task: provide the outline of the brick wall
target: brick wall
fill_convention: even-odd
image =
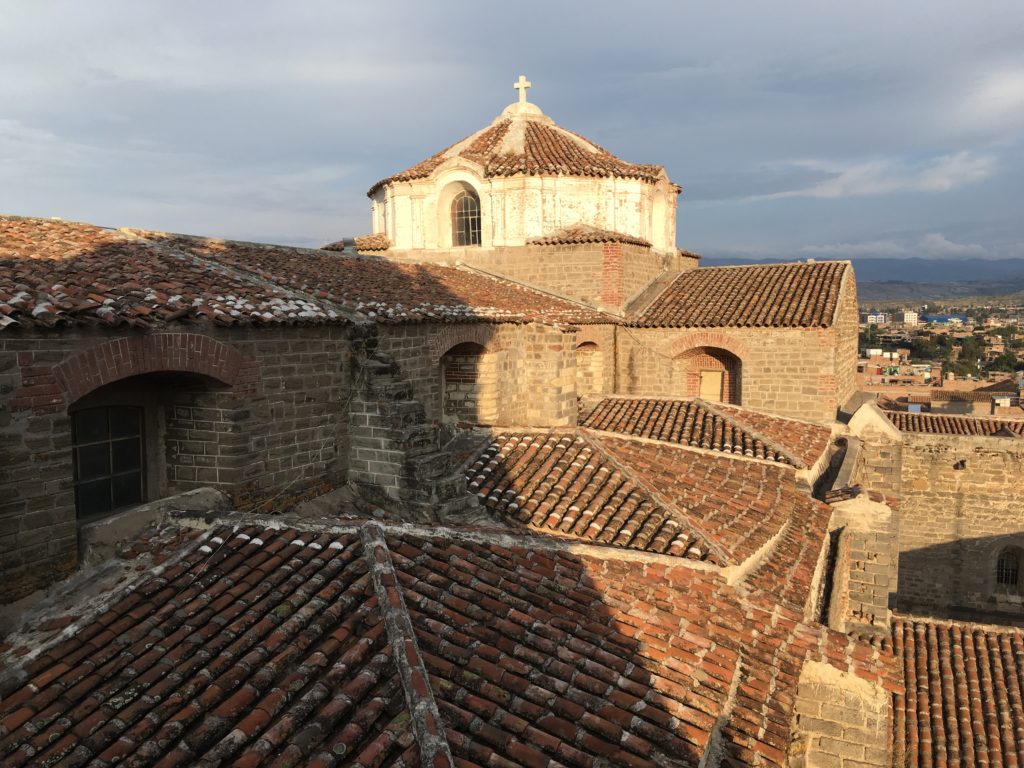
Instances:
[[[77,524],[74,506],[70,408],[116,394],[147,405],[148,447],[147,495],[151,498],[209,484],[234,494],[237,507],[258,506],[263,512],[288,505],[297,495],[345,481],[348,425],[341,406],[348,393],[348,330],[324,327],[307,329],[206,329],[202,332],[155,334],[74,331],[0,334],[0,603],[8,601],[51,582],[75,566],[77,555]],[[168,380],[166,371],[179,371],[184,378]]]
[[[676,361],[679,356],[698,347],[712,347],[726,350],[741,360],[740,401],[744,406],[820,423],[833,423],[838,404],[837,380],[846,375],[836,368],[836,332],[832,329],[773,329],[719,328],[704,330],[624,328],[618,332],[619,343],[616,391],[620,393],[651,396],[686,396],[690,385],[685,378],[686,372]],[[856,364],[854,359],[849,379],[853,379]]]
[[[441,362],[443,383],[442,412],[444,418],[477,424],[494,424],[498,416],[498,368],[501,352],[487,353],[482,347],[477,354],[459,354],[455,351],[442,355]]]

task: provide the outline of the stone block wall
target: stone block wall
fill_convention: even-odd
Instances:
[[[904,611],[950,615],[972,612],[1024,615],[1024,584],[1012,589],[995,583],[995,566],[999,554],[1005,547],[1024,547],[1024,495],[1020,479],[1024,476],[1024,446],[1021,441],[1007,438],[904,434],[900,467],[901,486],[900,513],[899,608]]]
[[[806,661],[801,672],[794,710],[793,739],[790,746],[789,765],[793,768],[888,768],[891,764],[891,739],[889,733],[889,697],[884,688],[820,662]]]
[[[214,329],[157,333],[75,330],[0,334],[0,602],[7,602],[47,584],[74,568],[77,561],[77,520],[74,501],[70,410],[86,404],[111,404],[109,397],[122,398],[146,407],[146,494],[149,499],[210,484],[234,495],[236,507],[273,511],[309,491],[345,481],[348,446],[345,404],[349,389],[349,333],[346,328]]]
[[[677,364],[677,358],[696,347],[710,347],[727,350],[741,360],[741,381],[739,401],[743,406],[819,423],[833,423],[840,398],[836,383],[842,373],[837,371],[835,354],[836,334],[832,328],[788,329],[720,328],[703,330],[650,328],[622,328],[619,333],[616,392],[623,394],[677,397],[686,396],[688,385],[683,368]]]
[[[853,397],[857,390],[856,372],[857,368],[859,337],[858,312],[855,274],[852,269],[847,269],[840,290],[840,298],[832,330],[834,341],[833,353],[835,370],[836,402],[840,408]]]
[[[561,426],[574,424],[576,416],[575,367],[575,333],[537,324],[423,324],[381,327],[379,334],[379,349],[398,365],[403,379],[412,385],[415,399],[422,403],[428,420],[439,421],[444,419],[442,356],[456,345],[467,343],[478,344],[484,348],[495,373],[495,393],[492,400],[496,405],[493,423],[502,425]]]

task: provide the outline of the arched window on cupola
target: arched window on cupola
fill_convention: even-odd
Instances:
[[[464,189],[457,194],[451,204],[452,246],[472,246],[481,244],[481,212],[480,199],[474,191]]]

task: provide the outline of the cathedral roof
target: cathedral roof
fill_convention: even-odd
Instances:
[[[615,397],[602,400],[581,415],[580,424],[586,428],[654,439],[731,454],[800,466],[813,466],[828,447],[831,431],[828,427],[760,413],[719,403],[711,404],[698,399],[691,400]]]
[[[225,325],[344,324],[363,317],[382,323],[536,322],[563,325],[612,321],[610,317],[587,307],[462,267],[401,264],[326,251],[134,230],[112,230],[87,224],[35,218],[0,216],[0,329],[78,325],[152,327],[177,322]]]
[[[1024,421],[1016,420],[1004,420],[956,415],[914,413],[885,410],[885,415],[902,432],[944,435],[989,436],[1017,436],[1024,437]]]
[[[426,178],[445,162],[457,158],[468,160],[482,167],[485,178],[525,175],[550,175],[633,178],[653,183],[666,176],[662,165],[636,164],[623,161],[592,142],[559,126],[531,103],[512,104],[488,126],[413,166],[378,182],[369,189],[368,195],[372,196],[378,189],[391,183]]]
[[[54,619],[62,628],[51,640],[9,649],[0,668],[0,735],[5,765],[94,764],[379,766],[612,765],[645,766],[696,765],[720,749],[729,765],[786,765],[801,666],[810,657],[873,682],[887,680],[891,656],[804,620],[802,612],[780,604],[752,577],[749,588],[732,585],[717,571],[592,545],[576,550],[515,535],[366,523],[296,527],[238,517],[212,521],[211,529],[169,550],[165,565],[131,574],[127,586],[95,595],[78,618]]]
[[[340,307],[239,270],[204,259],[132,233],[59,220],[0,216],[0,328],[82,325],[149,327],[174,321],[231,325],[254,325],[348,323],[352,318]]]
[[[1020,682],[1024,677],[1024,632],[1019,628],[907,617],[900,617],[893,620],[893,645],[907,684],[906,693],[894,695],[893,708],[894,765],[917,766],[939,765],[962,766],[989,765],[1010,765],[1024,750],[1024,733],[1019,726],[1022,714]]]
[[[634,321],[635,325],[659,327],[831,327],[837,306],[843,278],[853,270],[849,262],[825,261],[764,265],[708,267],[682,272]]]

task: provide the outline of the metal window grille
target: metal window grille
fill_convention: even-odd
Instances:
[[[996,576],[997,584],[1005,586],[1016,586],[1018,582],[1020,562],[1018,552],[1008,550],[1001,553],[998,558],[996,569]]]
[[[454,246],[481,245],[481,222],[479,198],[472,192],[462,191],[454,199],[452,205],[452,229]]]
[[[72,413],[72,434],[76,509],[80,518],[90,518],[144,500],[144,478],[142,409],[137,407],[110,406],[86,409]]]

